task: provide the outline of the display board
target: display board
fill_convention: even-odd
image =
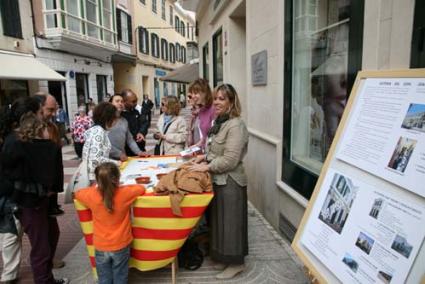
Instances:
[[[425,69],[411,70],[383,71],[365,71],[359,72],[337,132],[315,188],[292,245],[294,249],[316,280],[322,283],[419,283],[425,278],[425,250],[424,246],[425,228]]]

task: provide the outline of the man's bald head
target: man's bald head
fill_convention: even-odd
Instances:
[[[124,101],[125,108],[128,110],[130,110],[134,109],[137,104],[138,99],[136,94],[131,90],[129,89],[127,89],[121,92],[121,96],[123,97]]]
[[[57,108],[57,102],[54,96],[51,95],[46,93],[40,92],[36,92],[35,96],[40,102],[42,106],[43,116],[43,117],[45,121],[49,121],[52,119],[56,112]]]

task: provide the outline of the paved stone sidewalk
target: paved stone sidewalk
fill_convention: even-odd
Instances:
[[[245,271],[233,279],[225,282],[221,282],[215,279],[215,276],[218,272],[213,269],[213,265],[209,258],[205,259],[202,267],[195,271],[190,271],[183,269],[179,270],[177,276],[178,283],[308,283],[308,280],[304,274],[302,265],[295,255],[287,242],[281,238],[254,207],[249,205],[249,255],[246,259],[246,263],[247,267]],[[84,240],[81,240],[68,254],[65,258],[67,265],[65,269],[56,270],[54,274],[58,277],[66,277],[71,279],[71,283],[95,283],[93,279],[85,245]],[[130,273],[129,283],[171,283],[171,272],[170,268],[165,268],[150,272],[142,272],[132,269]]]

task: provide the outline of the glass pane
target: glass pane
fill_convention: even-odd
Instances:
[[[57,27],[56,14],[47,14],[46,17],[46,24],[47,28],[53,28]]]
[[[125,13],[121,11],[121,31],[122,41],[125,42],[129,42],[128,33],[128,22],[127,17],[129,17]]]
[[[97,8],[96,1],[90,0],[86,0],[86,16],[87,20],[88,20],[94,23],[97,23]]]
[[[56,9],[56,0],[45,0],[46,10],[51,10]]]
[[[301,15],[298,19],[294,19],[293,58],[292,83],[292,104],[291,115],[292,119],[291,136],[291,160],[306,169],[318,175],[328,152],[344,109],[348,95],[347,90],[347,66],[349,19],[348,11],[351,1],[319,0],[313,5],[301,5],[302,2],[294,1],[294,10]]]
[[[105,11],[104,9],[103,14],[103,19],[102,24],[103,22],[103,27],[110,29],[111,29],[111,13],[109,11]]]
[[[99,38],[99,28],[92,24],[87,24],[88,32],[88,34],[90,37]]]
[[[103,9],[110,11],[111,11],[111,0],[102,0],[103,5]]]
[[[79,33],[80,33],[80,20],[76,19],[73,17],[68,15],[67,17],[68,25],[69,30]]]
[[[66,5],[67,3],[67,12],[73,15],[79,16],[78,5],[78,0],[67,0]]]
[[[112,38],[113,40],[112,36],[112,33],[108,31],[104,31],[104,41],[112,43]]]

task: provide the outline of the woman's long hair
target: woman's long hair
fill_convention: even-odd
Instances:
[[[28,112],[22,116],[20,120],[20,126],[18,131],[19,137],[19,139],[23,141],[28,142],[32,141],[34,139],[42,137],[43,131],[47,129],[47,124],[41,120],[32,112]]]
[[[118,166],[113,163],[109,162],[105,162],[96,167],[95,171],[95,175],[98,186],[98,189],[102,196],[103,202],[105,207],[107,208],[108,212],[112,213],[114,209],[113,206],[113,199],[115,192],[119,186],[120,172]]]

